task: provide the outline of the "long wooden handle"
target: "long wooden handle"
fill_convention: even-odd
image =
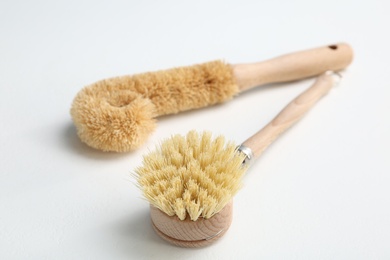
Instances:
[[[352,48],[348,44],[342,43],[331,45],[285,55],[262,62],[247,64],[242,64],[232,65],[236,81],[241,91],[243,91],[263,84],[296,80],[321,74],[329,70],[336,71],[344,69],[352,62],[353,56]]]
[[[243,145],[250,148],[252,150],[254,158],[259,157],[262,152],[282,133],[302,117],[314,104],[332,88],[335,83],[335,74],[332,72],[326,72],[317,78],[316,82],[308,89],[293,100],[268,124],[262,129],[245,141]]]

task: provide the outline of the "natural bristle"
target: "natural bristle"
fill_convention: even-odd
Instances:
[[[191,66],[127,76],[117,77],[103,80],[90,85],[81,90],[74,99],[71,110],[71,114],[79,136],[81,140],[90,146],[105,151],[126,152],[140,147],[154,130],[156,126],[155,117],[203,107],[223,102],[228,100],[238,93],[238,89],[231,66],[221,61],[215,61]]]
[[[224,137],[220,136],[213,139],[210,133],[206,132],[199,134],[192,130],[186,136],[176,135],[165,141],[154,151],[144,157],[143,165],[136,169],[136,177],[141,190],[150,203],[170,216],[177,215],[182,221],[188,216],[194,221],[201,217],[207,219],[219,212],[234,196],[241,186],[241,180],[246,168],[242,164],[245,155],[236,152],[236,146],[230,142],[226,143]]]

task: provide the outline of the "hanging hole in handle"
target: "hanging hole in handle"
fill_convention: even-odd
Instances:
[[[328,46],[328,47],[333,50],[337,50],[338,48],[338,46],[336,45],[332,45]]]

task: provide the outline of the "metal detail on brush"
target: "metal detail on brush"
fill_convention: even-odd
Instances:
[[[243,162],[242,161],[243,165],[248,165],[248,166],[252,163],[254,155],[251,149],[248,147],[242,144],[238,146],[237,147],[237,152],[239,152],[245,155],[245,158]]]

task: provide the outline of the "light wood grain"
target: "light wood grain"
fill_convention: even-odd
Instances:
[[[336,71],[344,69],[352,62],[353,56],[352,48],[348,44],[342,43],[335,44],[326,46],[298,52],[285,55],[265,61],[256,63],[232,65],[236,81],[241,91],[244,91],[248,89],[268,83],[292,81],[321,74],[329,70]]]
[[[258,132],[246,140],[243,144],[251,149],[255,158],[259,157],[262,152],[282,133],[302,117],[315,103],[333,87],[336,76],[331,71],[330,73],[326,73],[318,77],[314,84],[308,89],[297,97],[284,108],[274,119]]]
[[[231,201],[219,212],[209,219],[200,218],[196,221],[192,221],[188,217],[184,220],[180,220],[177,216],[169,216],[155,207],[151,205],[150,209],[153,227],[157,234],[165,240],[178,246],[185,247],[203,247],[211,244],[224,235],[229,228],[232,221],[233,202]]]

